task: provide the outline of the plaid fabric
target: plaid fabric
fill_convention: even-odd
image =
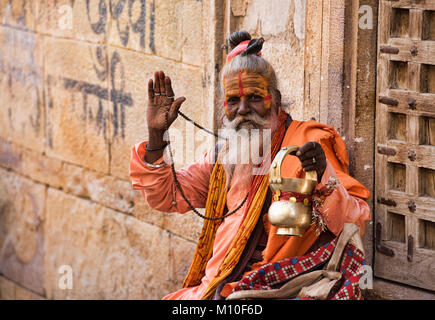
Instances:
[[[301,274],[314,269],[325,263],[331,256],[335,247],[337,239],[334,240],[318,249],[303,256],[284,259],[278,262],[267,264],[242,278],[232,292],[242,290],[275,289],[277,285],[282,284]]]
[[[350,243],[348,243],[343,253],[343,259],[340,268],[342,275],[341,284],[339,289],[333,296],[333,291],[330,295],[331,300],[363,300],[362,293],[359,286],[359,281],[364,272],[363,266],[366,264],[363,252]]]
[[[278,262],[267,264],[242,278],[235,287],[232,292],[243,290],[265,290],[278,288],[288,281],[304,273],[315,270],[319,270],[325,265],[332,255],[338,238],[336,238],[318,249],[303,256],[284,259]],[[352,244],[348,243],[343,252],[340,266],[340,270],[343,275],[337,286],[339,290],[333,289],[327,299],[338,300],[360,300],[363,298],[358,283],[363,272],[362,266],[365,265],[364,254]],[[306,300],[312,299],[309,297],[301,297],[294,300]]]

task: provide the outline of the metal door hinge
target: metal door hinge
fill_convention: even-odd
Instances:
[[[408,239],[407,254],[407,260],[410,262],[412,262],[413,257],[414,245],[414,240],[412,235],[408,235]]]
[[[384,155],[388,155],[392,156],[396,155],[396,150],[393,148],[385,146],[379,145],[377,147],[377,152]]]
[[[378,102],[389,105],[396,106],[398,105],[398,100],[394,98],[383,96],[379,96]]]
[[[395,47],[387,46],[382,46],[380,47],[380,51],[381,53],[394,54],[398,54],[399,52],[399,48]]]
[[[382,244],[382,237],[381,239],[382,233],[382,227],[381,223],[378,222],[376,225],[376,239],[375,237],[376,250],[381,253],[390,257],[393,257],[395,254],[393,249],[389,248]]]
[[[388,199],[378,196],[377,198],[377,202],[384,205],[396,207],[397,203],[393,200],[392,199]]]

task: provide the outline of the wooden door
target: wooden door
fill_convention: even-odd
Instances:
[[[379,10],[376,123],[375,190],[375,241],[376,245],[374,265],[374,274],[380,277],[435,291],[435,0],[399,0],[391,1],[381,0]]]

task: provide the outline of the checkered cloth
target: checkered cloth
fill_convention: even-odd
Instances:
[[[240,280],[232,292],[243,290],[266,290],[279,288],[288,281],[304,273],[322,269],[331,257],[337,243],[338,237],[318,249],[303,256],[289,258],[273,263],[269,263],[247,275]],[[358,284],[361,276],[364,272],[363,266],[366,264],[363,252],[350,243],[348,243],[343,252],[340,266],[340,270],[342,277],[334,288],[330,292],[328,299],[335,300],[362,300],[363,298]],[[309,297],[301,297],[295,299],[312,299]]]

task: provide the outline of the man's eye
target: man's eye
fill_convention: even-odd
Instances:
[[[248,98],[250,100],[255,101],[259,101],[263,98],[261,96],[255,95],[249,95]]]
[[[239,100],[239,98],[237,97],[232,97],[228,99],[228,103],[237,103]]]

